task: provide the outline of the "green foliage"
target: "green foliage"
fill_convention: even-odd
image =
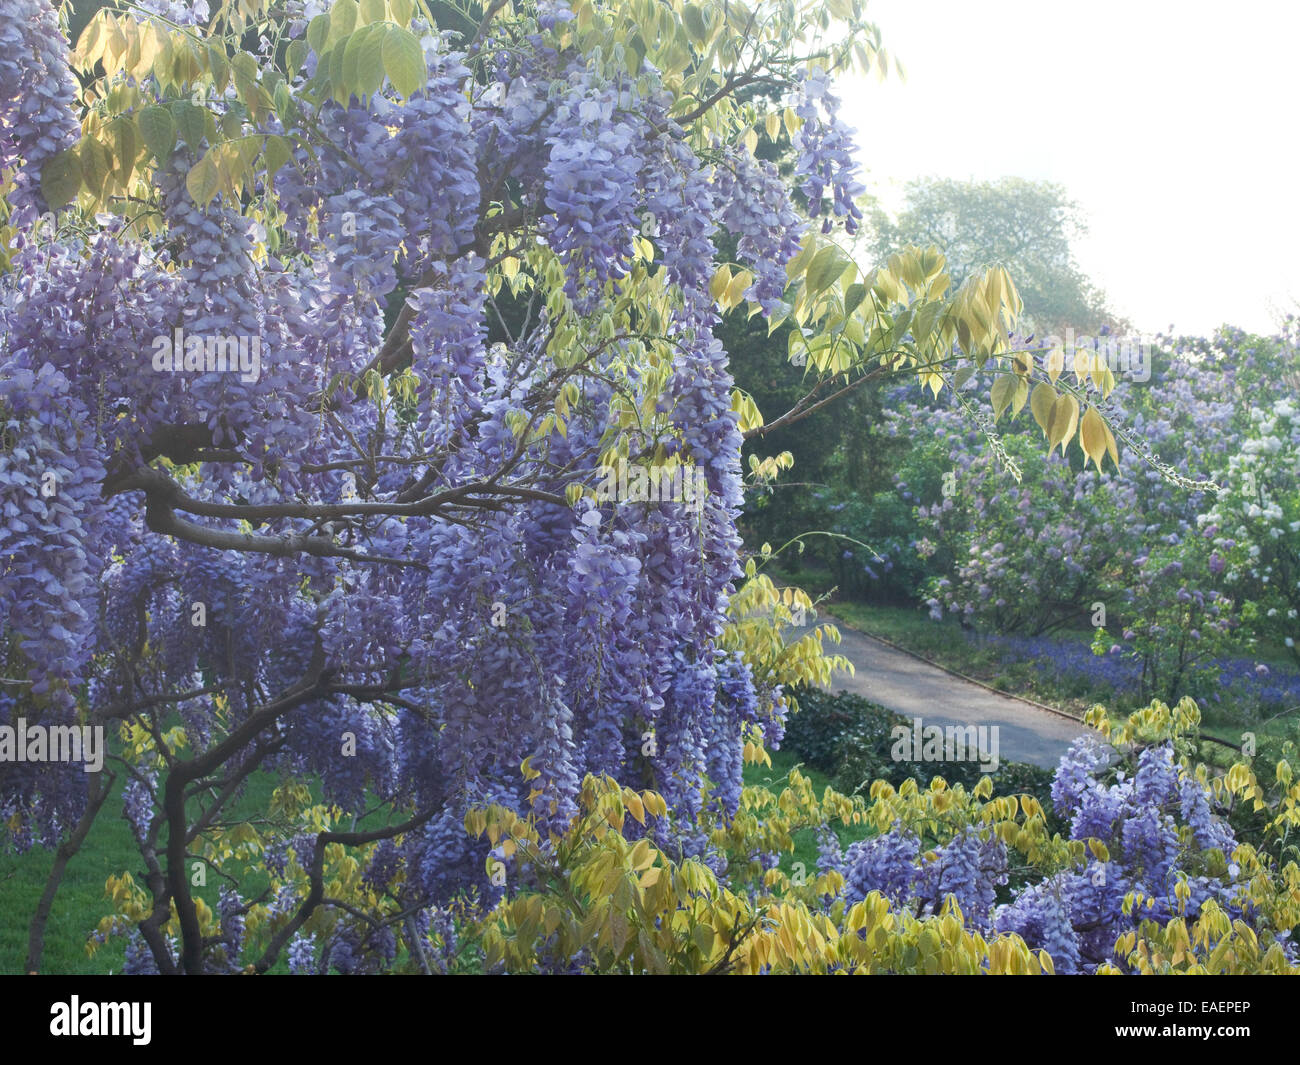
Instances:
[[[1252,405],[1241,431],[1242,448],[1230,457],[1221,478],[1224,487],[1209,512],[1199,519],[1216,552],[1215,564],[1223,567],[1228,586],[1242,599],[1242,617],[1251,636],[1267,645],[1284,647],[1295,665],[1300,665],[1300,412],[1296,390],[1276,401]],[[1289,361],[1284,356],[1275,360],[1278,371],[1300,373],[1300,358],[1293,347]]]
[[[922,452],[914,449],[901,459],[895,472],[896,484],[867,494],[852,493],[840,503],[833,503],[829,492],[818,499],[826,528],[847,538],[822,545],[820,553],[834,575],[837,588],[846,596],[872,601],[906,602],[914,598],[917,589],[950,558],[945,554],[934,556],[923,555],[915,547],[917,528],[913,499],[938,496],[941,466],[916,463]]]
[[[757,684],[789,688],[802,685],[826,685],[835,671],[853,673],[853,665],[843,656],[825,654],[825,641],[839,644],[840,634],[834,625],[823,624],[792,640],[786,639],[790,624],[801,625],[815,613],[813,600],[801,589],[790,587],[778,588],[767,575],[757,573],[755,560],[751,558],[746,564],[746,579],[732,596],[728,605],[729,623],[718,642],[721,649],[741,652]],[[759,760],[756,747],[748,746],[745,753],[751,761]],[[787,693],[785,703],[797,710],[798,702]]]
[[[817,823],[867,826],[882,833],[898,823],[941,845],[969,828],[998,836],[1023,864],[1016,880],[1078,867],[1091,858],[1109,860],[1099,841],[1066,840],[1052,827],[1042,801],[1030,794],[994,796],[991,778],[968,788],[936,778],[925,789],[909,778],[897,786],[877,780],[866,795],[846,796],[828,788],[818,798],[807,779],[795,769],[781,788],[746,787],[739,814],[729,827],[715,827],[711,838],[729,867],[726,879],[698,861],[676,862],[653,843],[654,823],[667,813],[660,797],[589,776],[584,784],[580,814],[562,836],[542,841],[531,822],[497,806],[470,814],[466,829],[523,858],[531,876],[477,925],[488,970],[520,973],[564,971],[635,973],[1052,973],[1052,958],[1012,935],[974,933],[951,896],[937,913],[922,916],[892,905],[875,891],[850,907],[839,898],[845,883],[837,871],[798,879],[756,861],[754,855],[792,850],[794,833]],[[1300,923],[1300,871],[1292,857],[1277,861],[1277,844],[1300,826],[1300,789],[1285,761],[1274,767],[1275,786],[1263,786],[1244,762],[1217,778],[1188,759],[1188,743],[1200,720],[1195,704],[1186,699],[1174,708],[1157,702],[1122,722],[1111,721],[1099,707],[1091,719],[1127,761],[1145,744],[1173,740],[1184,768],[1212,788],[1218,802],[1249,804],[1265,818],[1258,842],[1242,842],[1230,857],[1240,865],[1256,927],[1231,918],[1216,903],[1206,902],[1195,919],[1145,920],[1119,937],[1116,954],[1135,972],[1293,972],[1271,930],[1288,930]],[[1126,910],[1140,912],[1144,899],[1136,890],[1125,901]],[[1099,972],[1121,971],[1109,962]],[[818,702],[805,693],[807,708]]]
[[[887,710],[849,693],[832,693],[816,688],[799,691],[798,696],[800,712],[791,716],[787,724],[783,747],[813,767],[832,775],[839,769],[841,741],[846,732],[868,715],[893,716]]]
[[[628,840],[623,830],[628,818],[647,823],[667,812],[659,796],[620,788],[613,780],[586,778],[581,813],[563,838],[544,849],[531,825],[498,806],[482,812],[466,827],[522,854],[538,875],[538,886],[520,891],[486,918],[481,929],[487,969],[519,973],[572,969],[571,958],[584,972],[678,974],[696,973],[957,972],[1023,973],[1050,970],[1050,960],[1014,936],[985,938],[964,928],[959,908],[950,904],[941,915],[924,921],[895,910],[875,891],[850,908],[838,903],[825,913],[817,900],[843,891],[843,878],[834,871],[797,885],[778,870],[769,870],[756,894],[732,890],[708,867],[696,861],[675,862],[648,839]],[[861,822],[862,800],[851,800],[828,789],[820,801],[797,770],[782,792],[746,788],[743,811],[729,831],[716,836],[736,857],[788,836],[791,827],[837,818]],[[940,791],[942,807],[963,793]],[[1002,803],[997,812],[1015,817],[1016,808]]]
[[[906,718],[850,692],[833,693],[818,689],[800,689],[797,694],[800,711],[789,720],[783,747],[816,768],[832,775],[832,787],[847,795],[869,790],[875,780],[885,781],[897,789],[909,778],[921,784],[940,774],[950,785],[960,785],[971,791],[985,774],[991,778],[994,795],[1031,794],[1049,811],[1052,771],[1031,765],[1002,761],[993,773],[983,774],[978,762],[951,762],[940,765],[907,759],[895,761],[893,728],[913,726]],[[1049,814],[1047,818],[1050,831],[1061,831],[1065,828]]]

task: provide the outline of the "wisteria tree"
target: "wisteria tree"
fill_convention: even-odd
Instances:
[[[888,61],[854,0],[701,4],[640,0],[429,8],[422,0],[121,1],[99,12],[71,49],[49,0],[0,0],[0,162],[5,218],[0,292],[1,720],[108,730],[109,770],[38,759],[0,762],[0,806],[11,846],[59,845],[48,886],[31,923],[28,969],[40,969],[45,926],[63,873],[120,780],[142,865],[112,882],[115,915],[99,931],[129,935],[129,968],[162,973],[331,967],[348,973],[420,956],[453,897],[491,903],[530,871],[511,839],[465,831],[486,804],[516,812],[545,846],[587,809],[589,774],[656,790],[667,802],[652,831],[665,854],[723,865],[703,824],[737,814],[743,759],[780,740],[787,682],[824,678],[821,633],[787,646],[774,628],[772,590],[744,559],[734,523],[742,500],[741,439],[764,428],[713,333],[721,312],[738,307],[791,327],[791,363],[806,373],[807,395],[767,424],[786,425],[879,373],[914,375],[939,392],[958,356],[1002,367],[1018,398],[1031,369],[1007,345],[1019,301],[1005,271],[994,268],[951,289],[938,252],[907,249],[867,271],[846,250],[859,216],[849,134],[837,117],[832,75]],[[791,181],[753,154],[760,139],[788,138],[797,165]],[[276,775],[271,805],[251,815],[241,803],[253,776]],[[1052,442],[1074,436],[1080,406],[1062,393]],[[736,239],[736,262],[719,262],[713,238],[723,228]],[[1095,430],[1079,441],[1098,459],[1109,437]]]

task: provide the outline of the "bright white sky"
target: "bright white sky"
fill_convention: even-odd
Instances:
[[[1075,249],[1082,269],[1105,291],[1111,305],[1144,332],[1208,333],[1224,322],[1271,334],[1279,310],[1300,311],[1300,230],[1296,63],[1300,7],[1289,0],[1181,0],[1090,0],[1085,4],[1047,0],[868,0],[867,15],[880,26],[884,45],[903,62],[907,80],[842,79],[845,119],[855,127],[866,183],[895,210],[903,181],[922,176],[985,180],[1008,176],[1059,182],[1079,204],[1091,232]]]

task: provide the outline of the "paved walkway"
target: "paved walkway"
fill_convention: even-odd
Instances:
[[[843,654],[855,666],[855,676],[837,673],[832,682],[834,689],[856,693],[909,719],[920,717],[925,725],[998,725],[999,760],[1024,762],[1053,769],[1073,739],[1089,731],[1085,726],[1024,701],[993,692],[955,676],[826,616],[815,621],[835,624],[843,638],[838,646],[826,641],[826,652]]]

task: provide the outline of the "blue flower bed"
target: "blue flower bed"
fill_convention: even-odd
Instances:
[[[996,635],[983,637],[986,644],[997,647],[1003,664],[1031,664],[1048,678],[1054,686],[1068,693],[1082,695],[1091,690],[1108,691],[1121,696],[1139,697],[1143,667],[1124,648],[1105,655],[1095,655],[1087,644],[1075,640]],[[1226,692],[1237,703],[1275,714],[1300,706],[1300,672],[1266,666],[1248,658],[1216,659],[1212,665],[1218,672],[1216,689],[1207,696],[1211,703],[1223,703]]]

